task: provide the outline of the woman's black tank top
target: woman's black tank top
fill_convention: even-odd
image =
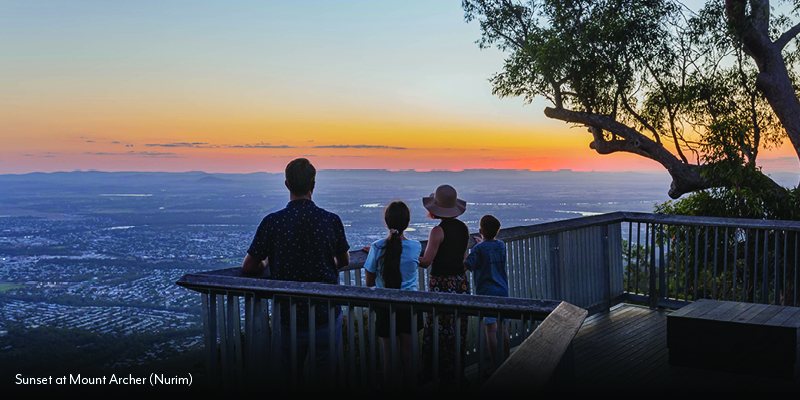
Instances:
[[[451,276],[464,274],[464,257],[468,245],[469,235],[468,227],[460,220],[454,218],[452,219],[443,219],[438,226],[441,227],[444,233],[444,238],[438,249],[437,253],[432,263],[432,267],[431,274],[437,276]]]

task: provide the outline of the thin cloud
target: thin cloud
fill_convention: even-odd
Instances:
[[[776,158],[763,158],[759,161],[764,162],[796,162],[799,160],[795,157],[780,157]]]
[[[38,157],[56,157],[59,153],[54,152],[50,151],[45,151],[47,152],[39,153]],[[25,154],[25,156],[34,157],[37,155],[28,153],[29,154]]]
[[[88,155],[111,156],[128,156],[151,157],[157,157],[176,158],[180,157],[175,153],[163,152],[155,152],[141,151],[139,152],[131,151],[128,152],[121,153],[107,152],[85,152],[84,154]]]
[[[178,158],[179,156],[173,153],[163,153],[151,152],[144,151],[140,152],[134,153],[139,156],[150,157],[161,157],[174,158]]]
[[[551,160],[555,158],[549,157],[543,157],[521,158],[502,158],[482,157],[484,158],[480,158],[484,161],[502,162],[519,161],[532,161],[547,160]]]
[[[145,146],[152,147],[183,148],[212,148],[255,149],[290,149],[297,148],[297,146],[273,144],[262,142],[251,144],[233,144],[217,145],[204,142],[170,142],[168,143],[151,143],[145,144]],[[131,147],[134,145],[125,145]]]
[[[282,145],[259,144],[246,144],[242,145],[229,145],[225,147],[234,148],[266,148],[279,149],[292,148],[296,148],[296,146]]]
[[[358,145],[331,145],[317,146],[313,146],[313,148],[325,148],[344,149],[348,148],[361,149],[381,149],[404,150],[408,149],[404,147],[398,147],[379,145],[368,145],[360,144]]]
[[[151,147],[193,147],[197,148],[212,147],[209,143],[201,142],[173,142],[169,143],[157,143],[145,144],[146,146]]]
[[[794,157],[779,157],[775,158],[763,158],[759,160],[759,165],[774,169],[776,168],[781,169],[794,170],[798,165],[798,158]]]

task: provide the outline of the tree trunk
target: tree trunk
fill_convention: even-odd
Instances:
[[[750,16],[744,14],[748,0],[727,0],[725,4],[727,15],[729,20],[737,31],[746,52],[755,62],[759,70],[756,82],[756,86],[764,95],[776,115],[781,122],[800,160],[800,102],[794,89],[782,54],[783,46],[797,34],[797,27],[791,29],[774,42],[769,38],[769,19],[770,5],[768,0],[749,0]]]

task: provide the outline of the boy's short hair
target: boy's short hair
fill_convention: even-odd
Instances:
[[[285,173],[285,178],[289,189],[291,193],[298,196],[302,196],[311,191],[315,181],[316,169],[307,158],[299,158],[294,160],[293,160],[286,166]]]
[[[484,238],[489,239],[494,239],[497,235],[499,231],[501,225],[498,219],[492,215],[484,215],[481,219],[479,224]]]

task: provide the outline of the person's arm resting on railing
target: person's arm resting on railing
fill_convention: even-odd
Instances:
[[[268,259],[260,260],[252,256],[248,253],[243,261],[242,270],[243,274],[254,275],[260,273],[267,267],[268,263]]]
[[[335,265],[337,269],[340,269],[349,265],[350,261],[350,255],[348,251],[346,251],[343,253],[335,256],[334,259]]]
[[[433,261],[436,256],[438,249],[444,238],[444,233],[442,227],[436,226],[431,230],[425,251],[423,256],[419,258],[420,267],[427,268]]]
[[[366,286],[368,287],[372,287],[376,286],[376,274],[368,271],[364,271],[366,272]]]
[[[366,278],[366,287],[376,287],[376,281],[377,275],[376,254],[377,250],[371,246],[367,246],[362,248],[362,250],[368,253],[366,260],[364,262],[363,269],[364,267]]]

